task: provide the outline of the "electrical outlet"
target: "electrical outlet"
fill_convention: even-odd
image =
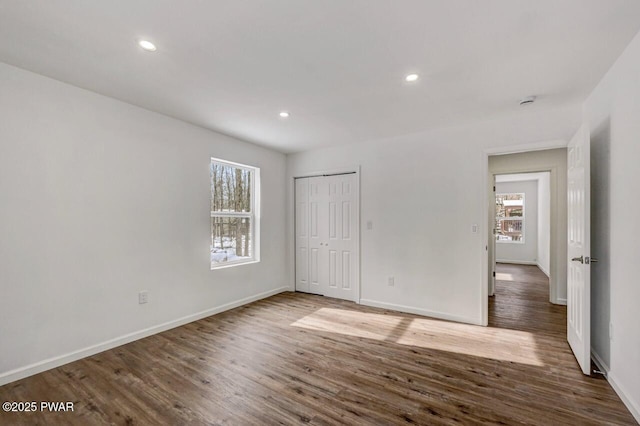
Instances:
[[[395,281],[394,276],[393,278],[392,276],[388,278],[388,286],[393,286],[391,287],[395,286]]]
[[[478,233],[478,225],[476,224],[472,224],[471,229],[472,233]]]
[[[139,294],[139,304],[144,304],[148,303],[148,291],[140,291]]]

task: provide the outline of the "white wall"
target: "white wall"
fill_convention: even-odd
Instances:
[[[0,63],[0,322],[0,384],[136,337],[173,325],[165,323],[180,319],[186,320],[283,289],[288,283],[285,254],[285,156],[155,113]],[[262,244],[270,249],[262,251],[261,263],[211,271],[209,255],[210,236],[209,213],[209,162],[211,156],[261,167],[262,184]],[[138,291],[149,290],[149,304],[138,306]]]
[[[640,299],[640,237],[640,222],[637,215],[640,210],[640,197],[637,190],[640,184],[640,33],[634,39],[584,104],[584,119],[589,123],[592,135],[592,256],[598,258],[600,262],[592,265],[592,349],[609,363],[609,380],[640,422],[640,332],[638,310]],[[613,332],[608,346],[608,330],[607,317],[610,317]]]
[[[551,213],[550,199],[551,195],[550,190],[550,172],[539,173],[539,179],[537,180],[538,222],[537,249],[537,265],[548,277],[550,274],[550,265],[551,221],[550,213]]]
[[[524,193],[525,208],[524,215],[524,240],[522,243],[516,242],[496,242],[496,261],[501,262],[531,264],[537,264],[538,226],[538,183],[536,179],[530,181],[508,182],[502,182],[496,183],[496,194],[505,193]]]
[[[289,221],[289,252],[293,258],[293,177],[307,172],[361,165],[361,302],[478,324],[483,323],[486,306],[485,291],[482,284],[487,268],[485,245],[488,237],[486,232],[487,160],[485,150],[490,147],[511,147],[517,144],[524,149],[530,148],[531,143],[569,137],[579,126],[579,108],[569,107],[550,111],[525,110],[520,114],[497,121],[469,123],[426,133],[289,155],[288,159]],[[387,286],[387,276],[395,276],[395,287]],[[290,264],[289,275],[292,288],[294,281],[294,267]],[[472,224],[479,224],[479,233],[472,233]],[[367,221],[372,221],[373,229],[366,230]]]

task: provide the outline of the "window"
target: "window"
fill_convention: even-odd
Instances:
[[[257,168],[212,158],[210,166],[211,200],[211,269],[259,261],[259,169]]]
[[[505,242],[524,243],[524,208],[525,204],[524,193],[504,193],[502,194],[496,194],[496,219],[495,217],[496,238],[497,242]]]

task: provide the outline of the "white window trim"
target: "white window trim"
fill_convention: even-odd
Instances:
[[[496,197],[500,196],[509,195],[522,195],[523,206],[522,213],[522,217],[504,218],[503,220],[507,219],[508,220],[520,220],[522,223],[521,231],[522,235],[522,239],[520,241],[506,240],[500,240],[496,239],[496,243],[501,244],[516,244],[525,245],[525,225],[526,227],[525,214],[526,207],[525,192],[505,192],[503,193],[496,193]],[[496,236],[493,237],[496,238]]]
[[[249,218],[253,218],[254,215],[250,212],[225,212],[211,211],[211,217],[230,217]],[[252,205],[252,209],[253,211],[253,207]],[[253,181],[252,184],[253,186]]]
[[[260,168],[258,167],[237,163],[221,159],[214,157],[210,157],[210,163],[215,162],[223,165],[241,169],[251,172],[251,188],[253,189],[251,193],[251,212],[236,212],[210,211],[211,217],[238,217],[250,219],[253,253],[251,258],[226,262],[214,265],[210,259],[210,270],[216,270],[236,266],[251,264],[260,262],[260,195],[261,191],[260,182]]]

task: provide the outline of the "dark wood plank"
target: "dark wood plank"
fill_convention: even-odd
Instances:
[[[582,424],[635,424],[633,418],[604,379],[583,377],[566,343],[566,308],[548,303],[548,280],[536,267],[499,264],[496,296],[490,299],[490,327],[478,327],[361,306],[349,302],[298,293],[286,293],[229,311],[0,387],[0,401],[75,401],[74,413],[0,413],[0,425],[63,424],[227,424],[234,425],[299,424],[331,425],[336,424]]]

